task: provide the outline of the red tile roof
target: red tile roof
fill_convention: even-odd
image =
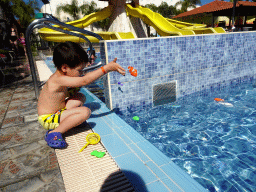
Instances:
[[[220,1],[216,0],[214,1],[197,8],[193,9],[193,10],[182,13],[172,18],[186,17],[185,16],[193,15],[201,13],[208,13],[222,10],[229,9],[233,8],[233,4],[232,2]],[[236,7],[245,6],[256,6],[256,2],[240,1],[239,0],[236,4]]]

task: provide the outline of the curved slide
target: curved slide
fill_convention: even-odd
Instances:
[[[190,35],[212,33],[225,33],[224,29],[220,27],[216,28],[205,28],[206,25],[202,24],[194,24],[188,23],[166,18],[159,14],[154,12],[147,8],[142,7],[136,4],[136,8],[132,7],[130,4],[126,4],[126,9],[127,15],[131,15],[131,16],[140,18],[147,24],[155,28],[159,35],[163,36],[182,35]],[[93,23],[98,21],[103,20],[111,16],[112,12],[112,6],[108,6],[100,11],[87,15],[81,19],[65,23],[79,28],[83,28]],[[43,28],[38,31],[40,35],[44,40],[49,41],[58,42],[71,41],[80,43],[81,42],[85,42],[85,40],[75,36],[69,35],[47,28]],[[105,40],[126,39],[131,39],[136,38],[132,32],[95,32],[99,35]],[[92,42],[98,42],[100,41],[96,38],[88,35],[84,35]],[[56,24],[54,27],[58,27]],[[70,30],[65,28],[64,28],[66,30]]]
[[[225,33],[225,30],[221,27],[212,28],[210,27],[206,27],[206,25],[204,24],[193,24],[172,19],[166,18],[169,22],[175,26],[175,27],[188,30],[192,30],[197,34],[215,33]]]
[[[82,28],[84,28],[89,25],[93,23],[98,21],[103,20],[111,16],[112,12],[112,6],[108,6],[100,11],[87,15],[81,19],[65,23],[75,27]],[[43,28],[38,31],[40,35],[43,39],[47,41],[60,42],[69,41],[78,42],[86,42],[82,39],[78,37],[69,35],[51,29],[45,28]],[[96,34],[100,35],[104,40],[125,39],[130,39],[135,38],[134,34],[131,32],[96,32]],[[96,38],[88,35],[84,35],[92,42],[98,42],[100,41]],[[56,25],[54,25],[54,27],[59,27]],[[64,28],[66,30],[70,30],[65,28]]]
[[[179,35],[192,35],[196,34],[217,33],[225,33],[224,29],[220,27],[216,28],[205,28],[206,25],[202,24],[192,24],[175,20],[171,19],[164,18],[163,16],[155,12],[154,12],[147,8],[141,7],[143,6],[136,5],[136,9],[129,4],[127,4],[126,7],[127,14],[132,16],[141,18],[145,23],[155,28],[158,34],[162,36]]]
[[[145,23],[155,28],[158,34],[162,36],[182,35],[195,35],[195,33],[193,31],[189,30],[185,30],[178,28],[173,25],[168,21],[163,16],[158,13],[154,12],[147,8],[144,8],[138,5],[136,5],[136,8],[132,7],[130,4],[126,4],[126,10],[127,14],[132,16],[135,17],[141,18],[143,21]]]
[[[97,12],[95,12],[85,16],[81,19],[65,23],[71,25],[75,27],[82,28],[84,28],[93,23],[98,21],[103,20],[111,16],[112,12],[112,6],[108,6],[103,9]]]
[[[206,24],[194,24],[180,21],[172,19],[166,18],[164,18],[176,27],[179,28],[185,29],[198,28],[205,28],[206,26]]]
[[[43,39],[47,41],[59,42],[63,42],[70,41],[79,43],[86,42],[85,40],[76,36],[69,35],[64,33],[49,29],[43,31],[39,31],[39,33],[42,38]],[[134,39],[135,37],[133,33],[131,32],[94,32],[99,35],[105,40],[126,39]],[[88,38],[91,42],[98,43],[99,41],[98,39],[92,36],[88,35],[83,35]]]

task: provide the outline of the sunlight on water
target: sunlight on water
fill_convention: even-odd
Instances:
[[[251,82],[250,84],[242,84],[229,90],[223,90],[207,97],[189,96],[183,101],[153,108],[149,108],[124,115],[120,115],[123,119],[166,155],[170,157],[174,162],[189,174],[204,187],[211,191],[256,191],[256,89]],[[226,105],[222,103],[214,101],[214,97],[223,98]],[[139,116],[140,120],[137,122],[132,119],[133,116]]]

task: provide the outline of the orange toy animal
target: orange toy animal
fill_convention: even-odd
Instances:
[[[130,66],[128,68],[130,73],[131,73],[132,76],[136,77],[137,75],[137,70]]]
[[[224,101],[224,99],[218,98],[214,98],[214,100],[219,102],[220,101]]]

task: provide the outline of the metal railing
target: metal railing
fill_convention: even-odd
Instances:
[[[25,38],[27,55],[28,57],[30,68],[32,76],[33,84],[34,86],[36,99],[38,99],[39,95],[39,87],[37,82],[37,78],[35,64],[33,58],[32,52],[31,50],[30,37],[34,29],[39,28],[47,28],[71,35],[76,36],[83,39],[89,43],[90,50],[92,50],[92,44],[83,34],[88,35],[92,36],[100,40],[105,40],[100,36],[92,32],[82,29],[66,24],[57,20],[55,17],[48,15],[49,18],[43,18],[34,20],[28,27],[26,31]],[[89,70],[100,66],[101,64],[100,62],[99,64],[83,69],[85,70]],[[61,27],[64,27],[70,29],[71,31],[66,30],[52,26],[51,24],[55,24]],[[78,32],[83,33],[81,34],[75,33],[73,32],[72,31],[77,31]],[[91,57],[91,53],[90,51],[88,56],[89,58]]]

